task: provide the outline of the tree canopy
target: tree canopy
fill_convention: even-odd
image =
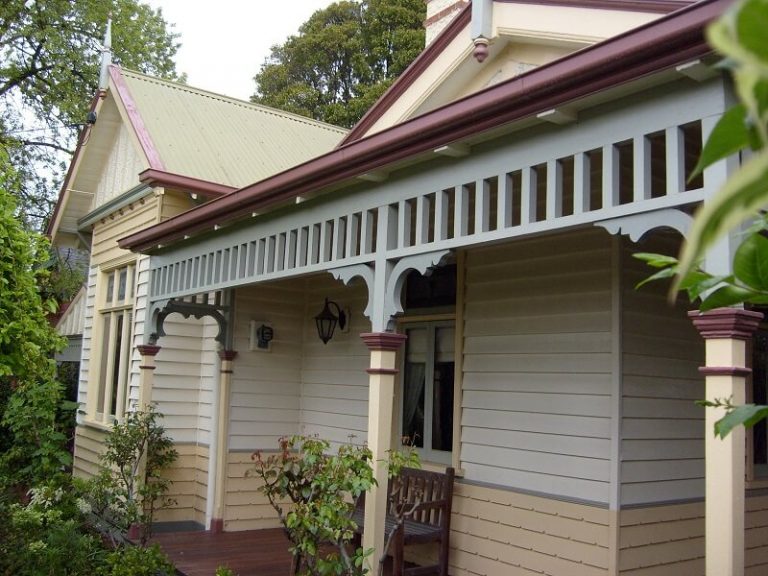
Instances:
[[[9,157],[22,183],[18,191],[21,216],[38,227],[49,216],[80,126],[84,121],[90,101],[98,86],[101,44],[109,16],[113,21],[113,51],[116,61],[126,67],[165,78],[175,78],[175,66],[172,59],[178,47],[175,34],[170,31],[161,13],[135,0],[4,0],[0,4],[0,147]],[[8,189],[7,182],[0,180],[0,186]]]
[[[252,101],[346,127],[352,126],[423,49],[424,43],[423,21],[427,12],[424,0],[377,0],[355,1],[343,0],[317,11],[300,27],[298,35],[291,36],[281,45],[273,46],[270,54],[254,79],[257,86]]]

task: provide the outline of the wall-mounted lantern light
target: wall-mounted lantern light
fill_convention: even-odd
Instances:
[[[324,308],[319,314],[315,316],[315,320],[319,337],[325,345],[332,338],[337,324],[342,331],[345,328],[347,320],[345,312],[334,301],[330,301],[326,297]],[[335,308],[335,313],[331,308]]]
[[[271,325],[263,322],[251,321],[251,350],[269,351],[271,347],[270,343],[274,338],[274,331]]]

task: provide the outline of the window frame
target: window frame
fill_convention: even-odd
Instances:
[[[424,328],[428,329],[428,337],[427,356],[425,364],[430,367],[425,372],[424,409],[424,428],[423,447],[416,449],[423,461],[439,464],[452,465],[454,460],[453,455],[457,448],[456,429],[455,423],[456,413],[456,393],[457,387],[456,380],[457,376],[456,363],[456,325],[454,315],[436,315],[432,317],[401,318],[401,330],[404,334],[407,330]],[[452,420],[451,425],[453,429],[451,451],[438,450],[431,447],[432,433],[431,427],[434,410],[433,393],[434,377],[429,378],[433,373],[435,361],[436,331],[440,328],[450,328],[454,330],[454,341],[453,408],[451,416]],[[406,340],[399,362],[400,370],[400,377],[398,385],[398,410],[397,427],[398,437],[402,438],[404,401],[404,382],[406,370],[408,340]]]
[[[454,345],[454,376],[452,449],[450,453],[450,464],[455,470],[456,475],[460,477],[464,474],[460,461],[461,445],[461,429],[463,377],[464,329],[464,302],[465,298],[466,254],[463,250],[454,253],[456,274],[456,295],[454,307],[441,307],[430,310],[423,308],[407,310],[396,318],[398,332],[403,333],[405,329],[415,323],[434,322],[453,322],[455,338]],[[395,396],[395,412],[393,428],[393,446],[401,446],[402,414],[403,371],[406,345],[402,345],[399,352],[398,365],[400,369],[396,385]],[[446,462],[433,462],[424,458],[421,452],[424,469],[442,470]]]
[[[90,365],[94,368],[91,373],[89,390],[90,420],[98,424],[108,425],[116,421],[122,422],[128,405],[133,345],[137,276],[137,260],[130,260],[101,269],[97,281],[97,304],[94,319],[95,329],[92,337]],[[125,282],[120,278],[125,273]],[[98,357],[93,353],[98,349]]]

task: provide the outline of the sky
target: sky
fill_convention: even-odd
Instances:
[[[180,35],[181,47],[175,57],[177,72],[188,74],[187,83],[192,86],[246,100],[255,92],[253,78],[268,55],[272,45],[283,43],[289,35],[296,34],[301,24],[306,21],[313,12],[330,4],[334,0],[283,0],[276,2],[268,0],[143,0],[153,8],[161,8],[166,21],[174,25],[172,30]]]

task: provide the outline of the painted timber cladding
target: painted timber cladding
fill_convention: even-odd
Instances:
[[[598,221],[698,202],[718,185],[705,176],[704,187],[686,191],[683,175],[686,149],[683,125],[695,124],[706,134],[725,106],[722,82],[696,83],[681,81],[624,100],[580,113],[578,123],[557,127],[541,125],[476,146],[467,157],[423,163],[418,172],[406,169],[392,173],[386,182],[354,186],[348,195],[339,192],[268,214],[175,247],[172,253],[153,255],[152,299],[174,297],[370,262],[375,258],[396,258],[436,250],[453,249],[578,226]],[[651,143],[655,139],[663,140],[664,152],[660,159],[664,169],[660,184],[652,186]],[[377,247],[373,229],[386,229],[385,243]]]
[[[768,496],[762,491],[755,491],[751,494],[748,490],[745,502],[745,576],[761,576],[768,573]]]
[[[635,251],[677,254],[681,237],[668,238],[653,235],[651,239],[640,244],[626,244],[622,265],[622,352],[621,501],[624,506],[704,497],[704,409],[694,403],[704,395],[703,378],[697,369],[704,364],[704,343],[685,313],[693,307],[682,298],[674,308],[667,303],[667,283],[650,284],[636,290],[635,285],[650,274],[650,268],[630,255]]]
[[[604,576],[608,573],[609,529],[609,513],[606,509],[548,499],[459,482],[455,485],[451,531],[450,573],[456,576],[482,575],[487,576],[517,576],[537,574],[552,576]]]
[[[301,433],[308,435],[317,435],[335,444],[350,442],[361,443],[367,438],[368,380],[365,370],[369,366],[370,355],[359,335],[370,330],[370,322],[361,314],[367,303],[367,290],[363,284],[345,287],[325,275],[307,282],[303,335],[304,339],[302,359],[301,386],[301,412],[300,417]],[[337,327],[332,340],[325,344],[318,338],[314,317],[322,310],[325,296],[336,302],[350,313],[348,330],[342,331]]]
[[[276,449],[278,437],[299,433],[302,324],[304,307],[302,286],[298,283],[281,282],[263,284],[251,289],[236,291],[235,302],[236,317],[234,329],[234,348],[238,353],[234,363],[230,404],[229,451],[249,453],[257,449]],[[250,350],[250,320],[273,324],[275,337],[268,352]]]
[[[611,315],[611,238],[601,231],[589,230],[479,249],[467,252],[461,463],[466,479],[586,501],[607,502],[610,477]]]
[[[95,188],[96,192],[91,209],[101,206],[136,185],[137,175],[146,167],[145,163],[136,152],[132,138],[125,124],[121,123],[114,136],[112,142],[107,145],[110,152],[102,166],[102,170]]]

